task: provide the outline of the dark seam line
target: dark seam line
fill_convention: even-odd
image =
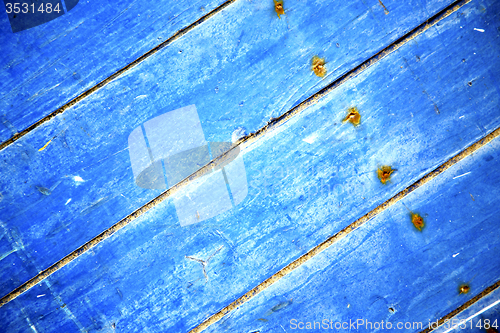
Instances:
[[[454,310],[438,320],[438,327],[434,328],[429,327],[419,333],[428,333],[433,331],[440,327],[444,324],[446,320],[454,317],[474,304],[500,287],[500,280],[483,290],[482,292],[471,299],[459,307]]]
[[[439,175],[465,158],[469,156],[496,138],[500,136],[500,126],[497,129],[460,152],[406,188],[361,217],[320,244],[316,246],[300,257],[296,259],[265,280],[261,283],[235,300],[230,304],[208,318],[193,329],[188,333],[199,333],[220,320],[228,313],[235,310],[254,297],[259,293],[290,273],[297,268],[348,235],[355,230],[373,218],[404,198],[409,194],[431,181]]]
[[[213,159],[203,167],[133,212],[97,236],[21,285],[0,299],[0,307],[11,301],[89,250],[111,236],[134,220],[165,200],[178,190],[194,180],[208,174],[219,165],[224,165],[225,159],[230,158],[232,151],[243,144],[249,144],[260,138],[270,129],[282,125],[293,116],[297,115],[309,106],[315,104],[322,98],[352,77],[357,75],[369,67],[451,14],[472,0],[461,0],[453,3],[428,20],[399,39],[363,63],[333,82],[329,85],[259,130],[241,139],[229,150],[223,154]],[[500,135],[500,127],[492,132],[459,153],[419,180],[359,219],[300,258],[315,256],[318,249],[335,239],[342,238],[367,220],[377,214],[438,175],[470,154],[488,143]],[[284,270],[290,267],[296,268],[298,258],[284,268],[231,304],[217,313],[195,328],[192,332],[199,332],[221,318],[226,313],[232,310],[233,305],[243,303],[254,296],[267,281],[271,281],[271,283],[285,275]],[[225,3],[226,6],[237,0],[232,0]],[[252,296],[244,296],[253,292]],[[218,315],[222,316],[216,319]]]
[[[240,139],[237,143],[243,141],[247,141],[250,137],[259,135],[263,132],[267,132],[268,130],[281,125],[292,117],[310,106],[318,103],[318,101],[347,81],[357,76],[365,70],[418,36],[468,3],[473,0],[460,0],[454,2],[427,20],[392,43],[388,46],[369,58],[359,65],[350,70],[322,89],[280,116],[271,119],[267,125],[252,133],[246,137]]]
[[[176,40],[180,38],[195,28],[226,8],[238,0],[228,0],[213,10],[189,25],[177,31],[169,38],[144,54],[135,60],[108,77],[94,86],[85,91],[48,115],[44,117],[20,132],[15,134],[9,139],[0,144],[0,150],[4,149],[30,132],[67,110],[109,83],[164,48]]]

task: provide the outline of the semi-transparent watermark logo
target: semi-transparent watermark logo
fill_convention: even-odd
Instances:
[[[4,0],[5,10],[8,17],[13,33],[32,28],[50,21],[64,14],[72,9],[78,4],[79,0]]]
[[[205,138],[195,105],[191,105],[161,115],[149,120],[132,131],[128,139],[130,158],[136,186],[148,189],[167,189],[195,172],[215,158],[229,151],[232,147],[231,142],[212,142],[208,143]],[[228,210],[242,202],[248,193],[247,179],[243,159],[239,154],[239,148],[235,147],[219,164],[200,178],[195,179],[176,193],[173,200],[181,226],[185,226],[208,219]]]

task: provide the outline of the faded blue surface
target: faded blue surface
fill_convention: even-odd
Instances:
[[[31,2],[23,2],[21,3],[14,0],[2,0],[5,6],[5,10],[8,16],[12,31],[13,33],[32,28],[57,18],[65,14],[63,3],[61,0],[45,0],[37,3]]]
[[[307,322],[320,322],[324,320],[343,323],[360,319],[371,322],[412,323],[421,322],[423,328],[452,311],[500,279],[500,238],[497,233],[500,223],[498,216],[500,177],[500,139],[496,140],[451,168],[425,186],[419,188],[397,203],[289,274],[277,283],[268,288],[211,327],[205,332],[278,332],[283,328],[288,331],[298,330],[299,322],[305,327]],[[426,224],[422,232],[417,231],[412,224],[407,208],[422,215]],[[470,284],[470,293],[460,294],[458,288],[465,283]],[[361,332],[386,331],[367,328],[365,324],[352,331]],[[420,332],[422,328],[403,329],[404,332]]]
[[[154,2],[129,0],[116,2],[106,2],[91,0],[77,2],[73,0],[66,2],[67,13],[49,22],[27,30],[13,33],[5,7],[0,8],[0,142],[5,141],[15,133],[21,131],[112,74],[167,39],[174,33],[195,21],[224,2],[223,0],[167,1]],[[44,19],[48,14],[44,13],[40,19]],[[20,3],[31,1],[16,1]]]
[[[380,27],[376,18],[386,16],[378,3],[368,8],[362,3],[348,4],[329,3],[321,10],[300,3],[290,9],[285,20],[278,20],[270,8],[259,3],[238,2],[171,46],[63,114],[49,122],[2,151],[0,178],[3,199],[0,203],[1,219],[8,228],[17,228],[24,245],[32,252],[32,261],[42,269],[47,267],[156,196],[161,192],[135,187],[127,149],[127,139],[132,130],[154,116],[195,103],[208,142],[230,141],[233,131],[241,126],[251,133],[266,123],[271,116],[276,116],[386,45],[399,35],[378,32],[391,27]],[[340,124],[346,109],[353,104],[359,107],[365,119],[372,119],[371,126],[353,130],[343,125],[347,135],[333,136],[333,141],[321,141],[322,150],[289,136],[280,143],[281,157],[270,169],[289,164],[299,170],[307,170],[305,161],[315,155],[338,168],[340,156],[365,168],[363,172],[371,175],[379,163],[395,162],[380,148],[401,144],[398,138],[404,134],[421,143],[413,148],[426,156],[429,145],[441,143],[443,148],[426,159],[426,164],[408,174],[408,178],[399,183],[401,188],[498,125],[497,111],[498,97],[494,79],[498,68],[494,59],[473,58],[473,50],[489,53],[496,52],[497,33],[491,29],[482,34],[472,30],[472,25],[494,21],[495,7],[484,12],[482,5],[474,3],[462,11],[468,15],[448,17],[448,27],[430,29],[426,42],[414,49],[409,45],[405,47],[406,57],[403,61],[395,55],[376,66],[380,70],[364,83],[364,91],[353,87],[367,79],[367,72],[332,95],[330,105],[324,104],[321,120],[311,124],[309,117],[293,134],[310,135],[319,128],[326,133],[333,133],[335,124]],[[387,21],[392,24],[391,32],[401,33],[426,17],[419,4],[394,5],[393,15],[400,14],[400,21]],[[311,56],[315,54],[325,55],[330,75],[322,81],[310,71]],[[32,276],[26,268],[12,271],[10,281],[1,281],[0,291],[6,292]],[[267,151],[245,163],[254,168],[255,189],[262,186],[259,170],[264,169],[271,153]],[[451,94],[429,100],[429,95],[443,90],[436,72],[446,78]],[[485,87],[468,86],[463,72],[473,73]],[[381,158],[368,161],[357,158],[369,151],[379,151]],[[463,36],[463,44],[455,41],[452,60],[444,43]],[[413,121],[410,132],[397,124]],[[351,180],[353,168],[337,180],[342,184],[345,176]],[[433,109],[436,102],[443,109],[439,118]],[[437,10],[443,5],[440,1],[425,6]],[[355,154],[345,156],[345,141]],[[464,119],[456,117],[457,106],[464,111]],[[390,133],[381,142],[374,133]],[[429,135],[444,127],[450,129],[435,136]],[[423,94],[422,81],[431,81]],[[371,207],[381,202],[375,199],[364,207]],[[439,50],[444,57],[432,59]],[[402,14],[411,8],[416,15]],[[405,120],[396,117],[396,112],[404,114]],[[372,118],[372,110],[380,115],[378,119]],[[458,29],[460,24],[467,25],[469,29]],[[356,140],[354,135],[363,137],[364,142]],[[345,37],[336,44],[338,34]],[[449,66],[454,66],[455,71],[449,74]],[[270,26],[275,32],[269,39]],[[424,128],[430,121],[435,127]],[[334,161],[336,150],[341,153]],[[491,74],[483,78],[484,70]],[[416,54],[423,59],[418,63]],[[331,21],[333,15],[339,22]],[[466,103],[471,98],[475,104]]]
[[[438,328],[434,333],[446,333],[451,332],[453,333],[464,332],[465,329],[469,333],[480,333],[485,332],[484,326],[489,323],[489,325],[496,329],[500,329],[500,288],[498,288],[469,307],[452,318],[451,318],[443,325]]]
[[[82,326],[91,331],[108,328],[114,323],[120,330],[148,332],[170,331],[185,332],[305,252],[413,182],[499,125],[498,57],[498,37],[498,3],[480,3],[474,2],[335,91],[303,114],[242,152],[250,185],[248,197],[241,205],[208,221],[181,228],[171,202],[164,202],[49,278],[52,294],[60,298]],[[382,219],[378,228],[372,229],[373,221],[351,235],[359,241],[359,250],[370,255],[364,259],[347,257],[358,263],[356,281],[364,281],[368,288],[356,288],[356,293],[377,285],[362,268],[369,264],[375,271],[394,270],[406,284],[426,292],[434,307],[411,308],[426,298],[406,289],[394,294],[416,299],[413,303],[399,302],[395,316],[430,317],[448,312],[465,301],[455,294],[460,279],[471,280],[476,271],[492,253],[498,253],[497,222],[495,217],[498,176],[492,171],[476,177],[464,176],[449,183],[439,177],[404,201],[407,206],[427,215],[428,225],[422,234],[413,231],[406,220],[408,212],[398,204],[383,216],[393,213],[391,224]],[[84,129],[73,133],[90,132],[87,141],[78,141],[84,134],[64,134],[66,142],[82,143],[71,152],[88,151],[85,161],[96,160],[95,165],[87,172],[77,156],[71,156],[62,143],[44,149],[42,157],[54,164],[44,167],[37,163],[27,174],[27,180],[57,166],[59,174],[71,175],[52,189],[60,178],[53,173],[45,174],[43,179],[53,179],[46,187],[52,192],[49,196],[39,193],[30,210],[31,221],[26,218],[27,211],[8,221],[28,235],[25,247],[36,251],[35,264],[43,266],[72,250],[78,242],[89,237],[153,194],[134,187],[127,151],[119,152],[118,143],[145,119],[128,124],[125,112],[121,129],[113,136],[104,131],[108,123],[99,124],[74,117]],[[446,214],[453,221],[462,221],[463,211],[455,209],[477,201],[457,196],[453,183],[492,195],[486,197],[491,205],[470,207],[477,219],[472,224],[432,224],[431,217],[441,221]],[[235,127],[219,113],[219,120],[208,121],[216,115],[197,105],[207,141],[226,141]],[[499,148],[496,142],[452,169],[487,165],[494,170]],[[46,292],[37,286],[18,298],[19,305],[30,317],[37,309],[37,296]],[[474,281],[474,289],[479,291],[499,278],[498,263],[494,261]],[[37,148],[46,144],[39,132],[50,133],[66,125],[58,119],[23,141]],[[399,169],[385,187],[376,178],[375,169],[385,163]],[[341,122],[350,106],[357,106],[362,116],[362,124],[357,128]],[[420,193],[435,193],[439,190],[448,206],[419,203]],[[386,261],[376,255],[388,244],[375,242],[388,236],[389,245],[401,249],[401,258],[385,251]],[[102,155],[93,142],[114,142],[117,154]],[[464,246],[463,261],[452,261],[436,249],[451,251]],[[45,232],[32,222],[42,220],[51,232],[51,243],[41,244]],[[389,314],[382,300],[373,307],[373,316]],[[280,296],[265,303],[267,311],[289,299]],[[13,271],[11,285],[30,276],[22,271]],[[396,282],[384,273],[380,282],[387,291]],[[440,263],[456,271],[454,275],[430,268]],[[209,261],[206,279],[200,263],[185,256]],[[419,259],[426,270],[419,275],[411,270]],[[0,314],[21,326],[26,320],[7,314]],[[54,215],[69,197],[77,202]],[[342,292],[352,284],[352,275],[346,274]],[[478,220],[484,221],[484,236],[478,238]],[[69,314],[61,324],[79,326]],[[430,249],[417,257],[413,251],[420,246]],[[64,166],[57,163],[57,156],[70,159]],[[107,87],[120,91],[121,85],[117,82]],[[448,213],[432,211],[432,207],[446,208]],[[234,320],[237,330],[249,327]],[[244,121],[257,116],[253,113],[241,116]],[[472,28],[487,26],[491,27],[479,33]],[[365,244],[360,241],[371,235],[375,239]],[[493,152],[477,162],[484,150]],[[42,320],[38,320],[40,328],[51,328]],[[146,108],[150,99],[142,98],[140,103]],[[449,232],[457,236],[446,242]],[[96,202],[86,209],[83,202]],[[115,102],[129,103],[118,97]],[[440,304],[441,298],[452,303]],[[85,181],[75,181],[76,174]],[[38,204],[47,210],[35,209]],[[396,264],[386,265],[392,259]]]

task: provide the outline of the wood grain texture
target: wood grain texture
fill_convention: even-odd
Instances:
[[[374,332],[366,322],[372,322],[411,323],[412,327],[404,332],[418,332],[483,291],[487,287],[500,280],[500,258],[496,255],[500,250],[498,207],[500,201],[496,191],[500,185],[500,138],[451,168],[427,186],[417,189],[404,199],[297,269],[278,283],[267,289],[216,324],[208,328],[205,332],[278,332],[283,328],[287,331],[298,330],[298,323],[321,322],[326,319],[330,328],[330,322],[356,322],[359,318],[365,321],[356,331],[363,332]],[[408,208],[423,215],[426,225],[422,232],[413,227]],[[459,286],[467,283],[471,290],[466,294],[459,294]],[[498,292],[483,300],[491,304],[493,300],[498,300]],[[486,316],[493,319],[499,315],[493,308]],[[414,322],[422,323],[421,327],[413,327]]]
[[[435,1],[400,4],[396,2],[385,4],[397,18],[388,19],[378,3],[320,3],[316,6],[291,2],[286,19],[278,20],[269,5],[242,1],[236,3],[191,33],[188,38],[177,40],[166,49],[145,61],[64,113],[2,150],[1,186],[3,199],[0,203],[2,225],[18,234],[24,247],[30,250],[31,257],[18,266],[10,265],[0,288],[5,294],[77,248],[157,196],[161,192],[141,189],[134,184],[127,147],[127,138],[131,131],[146,120],[163,113],[193,103],[197,106],[207,142],[230,141],[235,128],[244,127],[247,133],[257,130],[269,120],[308,97],[312,92],[325,86],[347,70],[369,57],[405,32],[448,3]],[[310,69],[311,57],[317,53],[326,57],[329,74],[325,79],[318,79]],[[381,25],[379,17],[389,20]]]
[[[491,326],[498,329],[500,326],[500,287],[500,280],[495,289],[491,291],[473,304],[456,313],[456,315],[445,317],[441,325],[432,332],[439,333],[456,333],[465,329],[469,332],[474,333],[484,332],[485,328],[486,320],[489,320]]]
[[[187,331],[275,272],[288,263],[413,182],[500,125],[498,110],[497,59],[498,37],[494,29],[480,34],[473,27],[497,21],[496,3],[474,2],[419,37],[330,94],[319,103],[242,151],[250,187],[248,197],[240,206],[209,221],[182,228],[178,225],[174,206],[167,201],[133,221],[130,225],[48,278],[55,294],[62,299],[86,330],[94,330],[114,324],[127,331]],[[44,291],[38,285],[18,298],[20,308],[29,315],[36,306],[36,296]],[[376,177],[376,168],[387,163],[398,169],[389,184],[383,186]],[[363,116],[360,127],[342,123],[348,108],[355,105]],[[215,253],[207,267],[208,283],[199,264],[186,256],[205,260]],[[43,328],[51,327],[43,317],[36,324]],[[57,298],[52,298],[49,312],[58,308]],[[21,319],[5,316],[22,327]],[[472,85],[467,84],[470,76],[477,78]],[[441,93],[444,85],[448,93]]]
[[[81,1],[68,13],[48,23],[17,33],[12,33],[6,13],[0,14],[0,43],[1,47],[0,66],[0,142],[4,141],[46,116],[74,98],[169,38],[178,30],[186,27],[224,2],[223,0],[198,0],[186,2],[174,1],[163,1],[159,3],[141,0],[137,1],[128,0],[111,3],[104,3],[97,1]]]

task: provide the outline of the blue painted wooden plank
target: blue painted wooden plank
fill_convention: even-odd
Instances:
[[[358,64],[412,27],[414,23],[424,20],[429,12],[439,9],[447,3],[438,1],[402,3],[389,3],[391,10],[400,18],[387,21],[388,26],[381,27],[378,18],[386,16],[378,2],[369,6],[363,2],[347,3],[325,3],[315,8],[300,2],[292,3],[285,19],[277,19],[272,9],[259,3],[238,2],[203,25],[203,29],[194,29],[189,37],[175,42],[161,53],[157,54],[79,104],[2,151],[2,165],[0,181],[3,199],[0,203],[2,219],[8,229],[17,229],[25,247],[32,251],[32,260],[25,263],[27,267],[10,275],[10,280],[2,282],[1,290],[5,293],[15,286],[33,276],[31,272],[47,267],[159,194],[161,190],[145,190],[135,185],[129,159],[128,138],[131,132],[146,121],[164,113],[194,103],[197,107],[206,140],[210,142],[229,142],[236,127],[244,127],[247,133],[260,128],[272,116],[277,116],[308,96],[312,92],[323,87],[350,68]],[[329,75],[322,80],[311,72],[311,58],[316,53],[326,58]],[[489,94],[492,89],[486,89],[482,94]],[[25,179],[21,183],[13,180]],[[204,45],[203,52],[198,45]]]
[[[111,322],[128,331],[186,331],[303,253],[411,183],[471,143],[499,126],[498,92],[493,80],[481,73],[495,73],[497,59],[493,57],[475,60],[470,73],[480,78],[474,83],[485,86],[473,94],[459,66],[470,66],[463,59],[474,50],[488,52],[497,45],[495,32],[476,32],[473,27],[490,21],[489,15],[496,16],[495,4],[486,3],[490,11],[483,15],[476,4],[469,4],[463,11],[466,15],[448,18],[438,31],[431,30],[338,89],[301,116],[242,151],[249,183],[249,194],[240,207],[226,212],[209,221],[181,228],[177,219],[174,204],[165,202],[136,220],[109,239],[49,278],[57,294],[70,307],[80,321],[91,323],[93,316],[85,312],[98,310]],[[384,186],[377,180],[375,171],[380,164],[390,164],[398,169],[390,183]],[[341,123],[351,105],[357,106],[363,116],[360,128]],[[443,81],[448,83],[449,94],[438,100],[439,115],[428,95],[443,88]],[[27,314],[37,304],[22,301],[40,292],[37,287],[19,297]],[[206,260],[213,255],[207,268],[207,283],[200,263],[185,256]],[[90,299],[84,307],[76,300],[83,295]],[[421,84],[427,82],[424,94]],[[442,57],[429,57],[440,52]],[[459,25],[470,27],[460,31]]]
[[[71,307],[64,303],[61,298],[54,294],[48,280],[37,286],[37,293],[32,295],[29,299],[22,301],[15,300],[3,307],[0,313],[0,327],[2,332],[17,333],[50,332],[85,332],[85,327],[91,328],[88,332],[101,328],[99,321],[89,323],[84,321],[81,321],[73,315]],[[29,311],[26,311],[26,304],[37,305],[34,307],[29,306]],[[99,318],[94,312],[88,314],[94,317]],[[85,299],[81,300],[85,305]],[[112,328],[110,324],[108,328]]]
[[[133,2],[105,5],[95,2],[81,3],[64,16],[34,29],[15,34],[9,33],[8,17],[3,17],[3,31],[1,43],[8,52],[0,64],[7,69],[2,76],[2,95],[0,107],[4,110],[0,135],[0,141],[4,141],[53,111],[158,44],[176,30],[188,24],[223,1],[207,2],[189,2],[188,6],[178,3],[160,3],[153,5],[149,2]],[[358,60],[371,54],[427,18],[451,2],[447,0],[414,1],[404,4],[393,1],[388,2],[386,7],[392,11],[386,16],[378,2],[367,4],[360,1],[350,5],[333,3],[310,6],[304,3],[291,1],[287,4],[287,20],[277,20],[272,1],[254,4],[243,2],[222,16],[234,16],[233,23],[217,22],[220,28],[229,24],[227,34],[233,32],[232,38],[226,38],[219,34],[219,28],[208,27],[205,36],[214,31],[211,49],[204,49],[206,55],[211,54],[210,58],[198,59],[199,49],[174,57],[170,54],[161,58],[182,59],[183,68],[175,71],[189,72],[186,67],[197,68],[204,67],[206,72],[219,72],[223,63],[251,52],[238,68],[244,68],[255,63],[263,52],[277,48],[282,50],[304,44],[305,36],[314,36],[321,49],[339,44],[338,50],[333,47],[324,53],[329,57],[330,69],[341,73]],[[306,55],[308,61],[282,65],[293,73],[299,68],[308,67],[310,55]],[[273,75],[282,68],[274,63],[270,68],[277,68],[268,72],[268,76]],[[251,32],[239,27],[243,22],[249,28],[262,27]],[[275,35],[263,44],[260,39],[268,37],[270,30]],[[211,86],[209,92],[222,83],[220,75],[215,81],[219,83]],[[18,44],[34,46],[20,52]],[[295,30],[295,38],[287,38],[288,30]],[[261,47],[252,52],[250,48],[255,41]],[[302,95],[297,91],[292,100],[298,100]],[[251,95],[240,96],[248,103]],[[278,52],[273,55],[280,60],[283,53]],[[227,68],[235,74],[240,73],[234,68]],[[168,81],[177,81],[178,77],[171,77]],[[187,47],[182,45],[173,54]],[[231,81],[232,77],[224,77],[225,82]],[[286,87],[294,87],[288,82],[284,82]],[[356,34],[352,31],[356,22]],[[182,90],[187,87],[173,86]],[[230,48],[222,52],[220,48]],[[165,26],[164,19],[170,23]],[[231,102],[236,105],[242,101]],[[175,63],[179,60],[168,60]]]
[[[101,81],[167,39],[178,30],[187,26],[224,2],[223,0],[211,0],[182,2],[178,1],[165,1],[159,2],[126,0],[112,3],[103,3],[99,1],[81,1],[64,15],[44,24],[23,31],[12,33],[8,16],[4,11],[0,16],[0,43],[2,51],[0,57],[0,110],[0,141],[5,141],[14,134],[23,130],[70,100]],[[71,1],[66,0],[66,6]]]
[[[486,325],[497,330],[500,329],[500,288],[496,289],[456,315],[445,319],[441,325],[433,332],[438,333],[455,333],[466,330],[472,333],[481,333],[487,331],[488,327]],[[436,323],[433,327],[437,327]],[[496,332],[490,330],[491,333]]]
[[[331,331],[331,321],[339,324],[359,321],[360,326],[349,327],[358,332],[372,332],[376,330],[366,322],[381,325],[381,320],[397,328],[398,323],[409,324],[411,328],[406,327],[405,332],[420,332],[433,322],[446,315],[500,279],[500,239],[497,234],[500,223],[498,218],[500,199],[498,195],[500,186],[500,138],[491,143],[449,169],[436,179],[411,193],[405,198],[307,262],[208,329],[207,332],[279,332],[283,327],[287,332],[306,328],[308,323],[319,322]],[[413,225],[407,208],[422,215],[426,226],[419,232]],[[460,293],[459,289],[464,283],[471,287],[468,293]],[[422,323],[421,327],[413,327],[413,323]]]

